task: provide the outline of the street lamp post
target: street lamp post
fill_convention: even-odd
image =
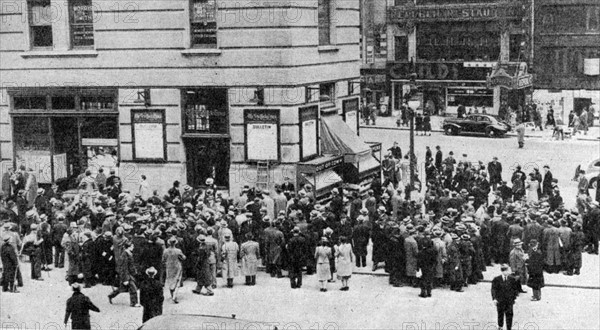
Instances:
[[[411,193],[415,186],[415,174],[416,158],[414,150],[414,122],[415,112],[418,107],[420,103],[419,101],[409,101],[412,96],[417,92],[416,81],[417,75],[414,71],[410,76],[410,91],[407,96],[406,102],[407,108],[407,113],[409,121],[410,128],[409,153],[409,170],[410,174],[409,183],[409,188],[406,192],[406,198],[409,199]]]

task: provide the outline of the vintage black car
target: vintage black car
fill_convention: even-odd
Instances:
[[[457,135],[461,133],[482,133],[490,137],[502,137],[512,128],[508,124],[499,120],[493,116],[478,114],[472,114],[467,116],[464,118],[449,118],[445,119],[442,126],[446,135]]]

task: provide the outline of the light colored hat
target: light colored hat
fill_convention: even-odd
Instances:
[[[42,188],[38,188],[37,190],[37,194],[40,195],[44,194],[45,190]]]
[[[146,269],[145,273],[150,276],[152,276],[157,274],[157,270],[153,267],[149,267],[151,268]]]
[[[369,213],[368,209],[364,208],[360,210],[361,215],[362,214],[366,214],[365,215]]]

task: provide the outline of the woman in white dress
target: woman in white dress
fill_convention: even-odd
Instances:
[[[538,194],[537,192],[539,188],[539,181],[536,180],[534,174],[530,173],[526,183],[527,202],[537,202],[538,200]]]
[[[337,259],[337,266],[336,264],[338,278],[341,280],[342,284],[341,291],[349,291],[348,282],[352,274],[355,257],[352,251],[352,246],[348,242],[347,238],[342,236],[340,239],[340,245],[336,247],[335,256]]]
[[[330,267],[329,260],[332,254],[331,248],[327,244],[327,238],[323,237],[316,249],[314,257],[315,257],[317,265],[316,269],[317,273],[317,280],[321,283],[321,287],[320,292],[327,292],[326,284],[327,286],[327,281],[331,279]]]

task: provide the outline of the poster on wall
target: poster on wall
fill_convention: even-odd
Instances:
[[[351,130],[358,134],[358,129],[359,121],[358,117],[359,105],[359,98],[356,98],[343,101],[342,106],[344,116],[344,120]]]
[[[67,159],[67,154],[65,153],[61,153],[63,154],[59,154],[53,155],[53,159],[54,163],[53,167],[54,177],[54,181],[56,181],[60,179],[63,179],[68,177],[68,172],[67,168],[68,164]]]
[[[37,182],[46,184],[47,183],[52,183],[51,162],[51,155],[50,151],[36,150],[21,150],[16,153],[16,164],[18,169],[22,165],[26,167],[27,171],[32,172],[36,175]]]
[[[166,160],[165,142],[164,121],[164,110],[132,110],[133,142],[133,155],[135,159]]]
[[[301,159],[304,161],[314,156],[318,155],[318,144],[317,140],[318,136],[318,124],[317,126],[318,118],[317,119],[318,111],[318,106],[310,106],[310,107],[299,108],[300,135],[301,143]]]
[[[279,110],[245,110],[244,115],[246,142],[246,161],[279,161]]]

